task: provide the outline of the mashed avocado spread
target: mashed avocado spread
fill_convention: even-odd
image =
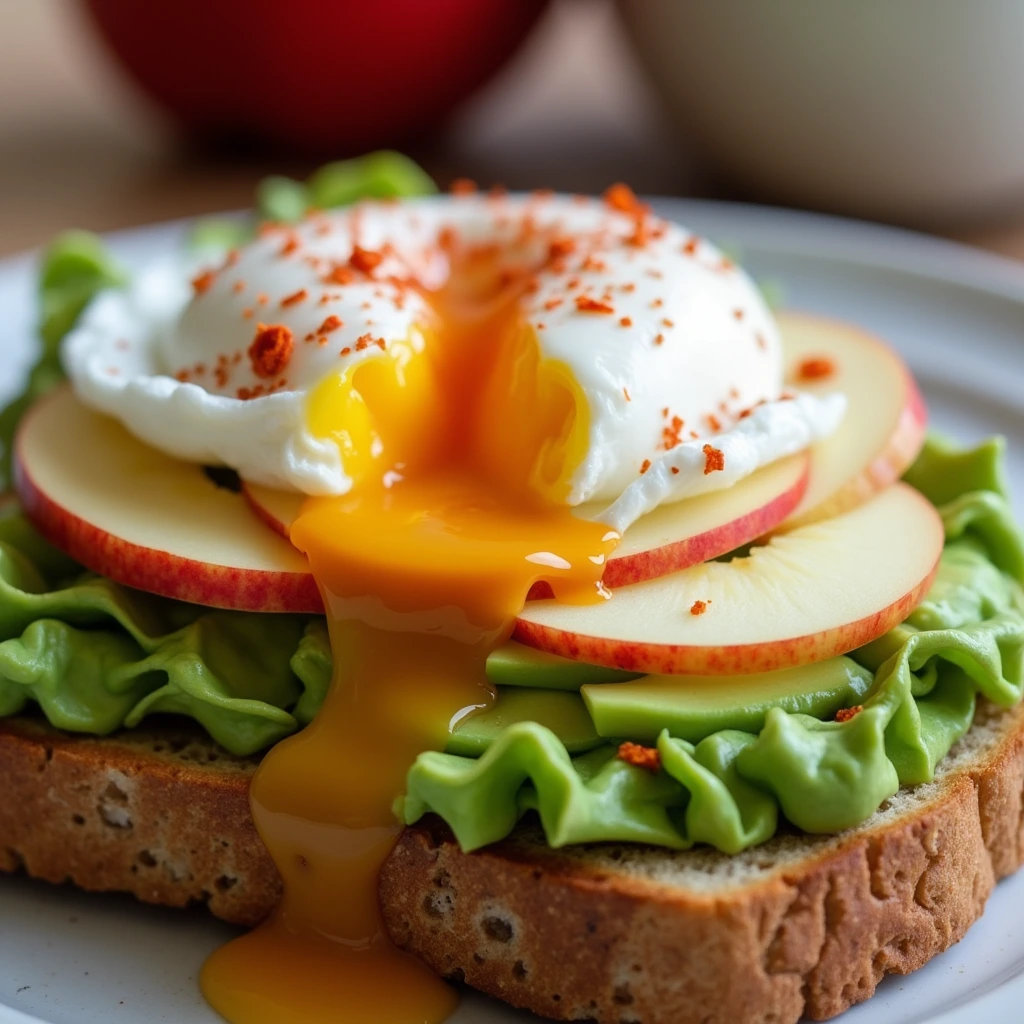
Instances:
[[[709,698],[685,678],[639,678],[582,665],[564,673],[541,659],[521,670],[507,652],[497,652],[489,669],[499,697],[492,711],[461,721],[444,753],[424,752],[412,766],[398,812],[409,823],[431,810],[447,821],[466,850],[507,836],[523,813],[536,810],[551,846],[606,840],[643,842],[680,849],[702,842],[733,853],[773,836],[781,816],[807,832],[834,832],[862,822],[902,785],[927,782],[951,747],[971,726],[978,694],[1003,707],[1017,703],[1024,687],[1024,543],[1010,513],[1003,473],[1003,442],[997,439],[965,451],[932,439],[904,478],[939,508],[947,537],[938,575],[926,599],[900,626],[848,656],[786,672],[721,682],[733,699]],[[317,617],[216,611],[146,595],[87,573],[41,539],[12,503],[0,523],[0,717],[17,714],[33,702],[58,729],[102,735],[134,726],[153,714],[187,715],[235,755],[257,754],[313,720],[329,686],[332,658],[324,622]],[[60,379],[57,345],[96,290],[116,284],[121,277],[95,238],[75,233],[59,240],[46,256],[41,279],[44,351],[25,395],[0,414],[5,476],[13,429],[29,403]],[[624,739],[655,745],[661,770],[653,772],[616,756]]]

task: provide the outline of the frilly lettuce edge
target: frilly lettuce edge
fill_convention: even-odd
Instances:
[[[845,721],[826,721],[773,708],[759,734],[725,730],[692,744],[662,733],[657,742],[661,768],[655,773],[619,759],[612,744],[572,759],[554,734],[535,723],[520,723],[506,730],[478,760],[435,752],[422,753],[408,773],[406,796],[395,806],[407,824],[431,810],[444,818],[465,850],[472,850],[504,838],[525,812],[536,811],[551,847],[593,841],[637,841],[681,850],[703,842],[729,854],[763,842],[775,834],[780,814],[806,833],[832,833],[860,824],[902,786],[931,781],[936,765],[971,726],[978,693],[1001,707],[1016,705],[1024,692],[1024,545],[1010,512],[1002,472],[1002,443],[998,438],[968,452],[930,441],[906,479],[939,506],[948,538],[937,577],[925,601],[897,628],[851,655],[876,675],[860,710]]]

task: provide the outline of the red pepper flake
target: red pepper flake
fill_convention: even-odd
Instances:
[[[696,255],[700,240],[697,236],[692,236],[682,246],[681,251],[684,255],[691,256]]]
[[[251,308],[245,308],[242,312],[242,317],[245,319],[251,319],[254,314],[254,310]]]
[[[645,459],[641,465],[640,470],[640,475],[644,475],[650,468],[652,463],[650,459]]]
[[[576,248],[576,240],[570,237],[561,237],[551,241],[548,248],[548,256],[550,260],[555,260],[562,259],[574,252]]]
[[[643,248],[650,240],[652,236],[647,219],[642,212],[637,215],[633,232],[627,240],[628,245],[638,248]]]
[[[822,356],[808,357],[800,362],[797,375],[799,380],[808,381],[825,379],[835,374],[836,366],[832,359]]]
[[[240,253],[238,249],[232,249],[227,252],[224,263],[224,267],[227,268],[234,266],[238,261],[240,257]]]
[[[356,270],[369,276],[382,262],[384,258],[383,253],[363,248],[355,244],[349,260],[350,265]]]
[[[586,272],[594,272],[599,273],[604,272],[608,269],[606,263],[589,253],[582,263],[580,269]]]
[[[835,718],[835,722],[844,723],[852,719],[863,710],[863,705],[856,705],[851,707],[839,709],[836,713]]]
[[[675,326],[675,322],[669,318],[663,318],[661,322],[664,327],[668,328],[672,328]]]
[[[336,315],[329,315],[322,323],[316,332],[321,335],[330,333],[342,327],[344,322]]]
[[[233,284],[232,289],[233,293],[237,294],[241,294],[245,290],[246,286],[245,282],[242,280],[238,280]]]
[[[350,283],[354,280],[354,273],[350,267],[340,264],[336,264],[332,268],[325,276],[322,280],[324,284],[346,285]],[[321,302],[329,301],[325,295]]]
[[[627,402],[631,402],[631,397],[627,387],[623,387],[623,391],[624,397]]]
[[[650,304],[651,308],[656,309],[661,308],[664,303],[662,298],[655,298]]]
[[[680,471],[678,467],[676,466],[675,466],[670,467],[670,468],[672,475],[678,475]]]
[[[580,286],[580,279],[577,277],[572,277],[566,284],[567,290],[574,290]]]
[[[283,325],[267,325],[259,324],[252,343],[247,352],[252,365],[253,372],[260,378],[272,378],[278,376],[290,362],[294,348],[294,338],[290,329]]]
[[[725,466],[725,458],[723,452],[709,444],[705,444],[702,450],[705,456],[704,476],[717,471],[723,471]]]
[[[303,288],[281,299],[280,304],[282,308],[290,307],[298,304],[304,301],[308,296],[308,291]]]
[[[707,610],[708,606],[711,602],[709,601],[695,600],[690,609],[690,614],[696,617],[704,614]]]
[[[761,332],[756,332],[755,337],[756,343],[759,349],[764,350],[768,349],[767,342],[764,336]]]
[[[614,308],[610,303],[594,299],[584,295],[580,295],[575,298],[575,302],[577,311],[582,312],[604,314],[614,314]]]
[[[719,432],[722,428],[721,421],[713,414],[709,414],[705,416],[705,420],[710,430],[714,432]]]
[[[738,308],[733,311],[734,318],[738,321],[742,321],[745,316],[745,310]]]
[[[622,327],[627,328],[631,327],[633,324],[632,318],[626,316],[620,317],[619,323]]]
[[[654,343],[657,347],[658,346],[662,345],[664,341],[664,334],[659,333],[655,336]]]
[[[291,235],[287,239],[279,251],[279,257],[288,257],[298,250],[300,244],[298,239],[295,235]]]
[[[473,180],[466,178],[457,178],[452,181],[450,191],[453,195],[460,196],[470,195],[478,191],[478,186]]]
[[[183,383],[188,382],[190,378],[190,374],[188,370],[179,370],[175,375],[175,379]]]
[[[682,418],[678,416],[673,416],[670,423],[662,429],[662,446],[666,451],[671,450],[676,447],[681,443],[681,434],[684,427],[684,422]]]
[[[559,297],[554,297],[547,300],[543,303],[543,308],[548,311],[552,310],[563,304],[564,299]]]
[[[358,338],[355,347],[356,352],[363,351],[374,344],[382,350],[386,350],[386,344],[383,338],[374,338],[371,333],[366,333]]]
[[[658,773],[661,768],[660,756],[657,749],[626,741],[618,746],[617,758],[635,767],[641,768],[654,774]]]
[[[636,283],[629,282],[622,285],[620,289],[623,293],[629,294],[635,292],[636,288]]]
[[[610,208],[619,212],[634,214],[641,212],[644,208],[631,188],[623,183],[616,183],[609,187],[603,195],[604,202]]]
[[[257,294],[256,301],[258,305],[266,305],[269,301],[269,296],[265,293],[262,292]]]
[[[340,355],[344,357],[350,355],[352,351],[351,347],[347,346],[340,350]]]
[[[198,296],[207,292],[216,280],[216,272],[210,269],[207,269],[198,274],[192,279],[191,284],[195,295]]]
[[[541,322],[537,322],[535,326],[535,330],[546,330],[546,324]]]

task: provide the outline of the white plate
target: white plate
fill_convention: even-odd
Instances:
[[[998,431],[1010,437],[1011,477],[1019,509],[1024,503],[1024,267],[963,248],[896,231],[829,218],[754,207],[667,200],[658,203],[660,211],[739,251],[743,261],[757,276],[780,283],[788,305],[855,321],[891,340],[907,357],[926,393],[935,425],[968,442]],[[93,896],[16,878],[0,877],[0,1024],[213,1024],[220,1019],[202,1003],[195,980],[204,956],[233,933],[201,912],[156,911],[119,896]],[[983,918],[961,943],[908,978],[886,978],[873,999],[843,1016],[843,1024],[978,1024],[1022,1019],[1024,1002],[1024,873],[999,885]],[[0,305],[4,329],[0,340],[0,394],[11,391],[31,353],[32,261],[22,258],[0,262]],[[143,259],[181,238],[182,225],[165,225],[113,235],[111,242],[127,264]],[[535,1019],[469,994],[451,1024],[526,1024]]]

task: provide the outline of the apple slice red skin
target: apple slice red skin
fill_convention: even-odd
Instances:
[[[207,563],[127,541],[86,521],[51,498],[38,487],[20,454],[20,446],[15,438],[13,467],[14,485],[26,516],[46,539],[89,570],[123,585],[164,597],[214,608],[263,612],[324,614],[324,604],[313,577],[307,574],[235,568]],[[45,402],[46,398],[28,411],[18,437]]]
[[[847,653],[879,637],[902,622],[922,601],[933,583],[938,567],[937,563],[926,579],[887,608],[856,621],[830,630],[828,643],[822,644],[819,633],[772,642],[710,647],[682,645],[657,645],[656,656],[644,655],[649,649],[638,643],[610,641],[606,638],[578,634],[517,619],[511,639],[578,661],[629,671],[674,675],[733,675],[766,672],[821,660]]]
[[[609,589],[626,586],[669,574],[718,557],[756,539],[784,521],[800,503],[806,491],[810,477],[811,459],[806,455],[804,469],[793,484],[765,504],[721,525],[658,547],[610,559],[601,580]],[[285,538],[289,536],[288,525],[261,502],[252,488],[243,483],[243,492],[258,517],[276,533]],[[554,593],[547,581],[539,581],[533,585],[528,594],[527,600],[552,598]]]

